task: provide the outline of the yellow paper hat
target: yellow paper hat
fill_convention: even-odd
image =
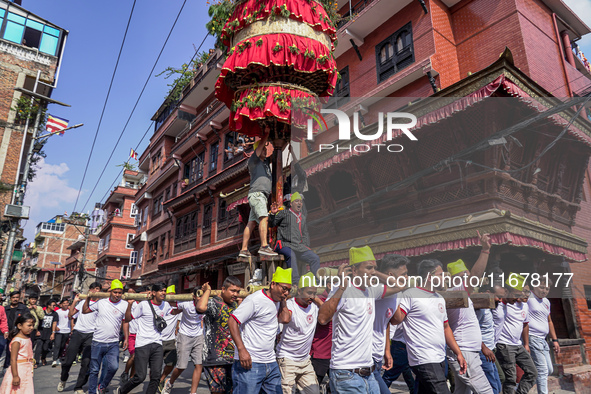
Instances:
[[[369,246],[363,246],[365,247],[358,248],[352,247],[349,251],[349,265],[354,265],[362,262],[369,261],[375,261],[374,254]]]
[[[292,284],[292,268],[284,269],[280,267],[278,267],[273,275],[272,280],[272,281],[276,283],[287,284]]]
[[[298,285],[299,288],[308,287],[316,287],[315,284],[315,277],[313,273],[309,272],[304,275],[300,277]],[[305,278],[310,278],[308,279],[303,279]]]
[[[468,270],[463,260],[460,259],[456,261],[448,264],[447,266],[447,270],[452,276],[464,271]]]
[[[259,139],[258,141],[256,141],[253,145],[253,149],[256,150],[258,148],[260,141]]]
[[[505,283],[510,287],[518,291],[523,291],[523,287],[525,283],[525,278],[522,276],[518,274],[512,273],[510,273]],[[517,281],[517,285],[511,285],[516,283]]]
[[[170,285],[172,286],[168,286],[166,290],[166,294],[176,294],[175,289],[175,285]]]
[[[293,202],[294,202],[294,201],[299,199],[300,200],[302,199],[301,195],[297,192],[296,192],[292,194],[291,193],[291,197],[290,201]]]
[[[121,281],[117,279],[116,279],[111,282],[110,290],[119,289],[123,290],[124,288],[124,287]]]

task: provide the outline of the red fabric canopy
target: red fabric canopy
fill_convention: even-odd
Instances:
[[[278,15],[287,15],[289,12],[289,18],[302,22],[310,26],[315,30],[324,32],[328,34],[332,42],[336,41],[336,29],[327,14],[322,5],[313,0],[304,1],[300,0],[270,0],[263,2],[260,0],[246,0],[237,5],[232,15],[222,30],[221,41],[230,48],[232,36],[247,26],[258,20],[267,19],[272,13]]]

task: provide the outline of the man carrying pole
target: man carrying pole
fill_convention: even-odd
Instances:
[[[177,308],[172,310],[171,314],[176,315],[182,313],[179,329],[176,341],[177,357],[177,363],[175,368],[172,373],[171,378],[167,380],[162,391],[163,394],[170,394],[175,381],[188,366],[189,361],[192,361],[195,367],[193,373],[190,394],[196,393],[200,379],[202,371],[203,336],[202,321],[205,311],[206,313],[211,288],[207,282],[202,285],[203,295],[200,299],[197,295],[198,288],[193,289],[193,301],[178,303]]]
[[[119,333],[123,326],[124,338],[123,350],[127,349],[129,330],[128,323],[124,321],[127,308],[127,303],[121,299],[123,292],[123,285],[121,281],[117,280],[112,280],[110,287],[110,297],[107,299],[102,299],[90,305],[90,297],[86,298],[82,308],[82,313],[87,314],[96,312],[96,329],[93,335],[93,339],[91,347],[91,354],[89,384],[88,394],[103,394],[106,388],[117,371],[119,362]],[[99,373],[103,365],[103,369],[99,384]]]
[[[403,294],[396,312],[391,320],[392,325],[402,324],[403,331],[408,353],[409,364],[416,376],[415,392],[424,393],[441,394],[450,393],[446,378],[445,371],[446,343],[455,355],[455,359],[459,367],[459,373],[464,374],[467,368],[466,362],[456,341],[448,321],[445,299],[434,291],[442,289],[440,281],[437,287],[433,282],[433,278],[440,279],[443,273],[442,263],[437,260],[431,259],[419,262],[418,274],[422,280],[422,286],[406,290]]]
[[[235,350],[228,324],[231,315],[238,305],[237,300],[242,284],[240,280],[232,275],[223,280],[222,289],[219,296],[210,297],[208,303],[206,311],[203,318],[204,340],[203,362],[204,372],[211,393],[220,394],[230,393],[232,390],[232,366]]]
[[[166,290],[164,286],[159,284],[153,284],[151,290],[151,299],[142,301],[132,310],[134,302],[129,299],[127,309],[125,313],[125,321],[129,322],[134,319],[138,320],[138,330],[136,340],[135,359],[134,363],[135,367],[135,374],[124,384],[116,389],[115,394],[126,394],[130,392],[144,381],[147,375],[148,367],[150,368],[150,381],[146,393],[153,394],[157,392],[163,364],[162,332],[165,327],[164,317],[170,313],[172,309],[168,302],[164,301],[166,294]]]
[[[333,324],[333,334],[332,355],[329,372],[331,392],[338,393],[346,393],[373,394],[381,391],[374,375],[375,366],[372,358],[373,328],[375,313],[375,300],[390,296],[400,291],[396,286],[396,281],[387,282],[388,276],[376,271],[376,262],[372,251],[369,246],[358,248],[353,247],[349,251],[349,264],[344,263],[339,268],[339,276],[341,283],[337,286],[333,287],[326,302],[319,308],[318,323],[325,325],[332,320]],[[384,285],[380,281],[389,285]]]
[[[229,323],[231,335],[236,347],[232,376],[234,388],[233,394],[257,394],[262,390],[269,394],[278,394],[282,393],[280,372],[277,362],[274,347],[279,323],[288,324],[291,320],[291,313],[287,307],[286,301],[292,286],[292,270],[278,267],[272,278],[269,289],[262,289],[248,296],[232,314]]]
[[[163,350],[163,358],[164,368],[160,378],[159,391],[162,391],[167,377],[174,369],[177,362],[176,337],[178,333],[178,325],[181,315],[169,313],[165,318],[167,326],[162,332]],[[175,284],[167,287],[166,294],[168,298],[171,295],[176,294]],[[173,301],[174,302],[169,301],[174,311],[177,307],[177,302]],[[130,323],[130,330],[131,328],[131,321]]]
[[[90,363],[93,334],[96,328],[96,312],[88,314],[81,314],[85,301],[81,301],[77,293],[69,309],[68,315],[70,319],[78,317],[66,352],[66,357],[62,366],[60,383],[58,384],[57,391],[59,392],[63,391],[69,376],[69,372],[73,363],[81,352],[82,355],[81,366],[76,383],[75,389],[75,394],[83,394],[83,387],[86,383],[88,379],[88,368]],[[100,283],[95,282],[90,285],[89,290],[90,294],[100,291],[101,287]],[[91,297],[90,306],[98,301]]]
[[[294,386],[303,394],[319,394],[319,384],[310,357],[310,352],[316,326],[319,306],[323,303],[316,296],[315,278],[313,273],[309,272],[300,277],[296,296],[286,301],[287,308],[291,311],[291,321],[284,326],[277,348],[277,360],[281,373],[283,394],[291,394]]]

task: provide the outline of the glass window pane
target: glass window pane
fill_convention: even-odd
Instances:
[[[26,22],[26,26],[30,27],[37,30],[43,31],[43,24],[40,23],[32,20],[27,20]]]
[[[44,32],[52,35],[56,37],[59,37],[60,31],[57,29],[53,28],[49,26],[45,26],[44,28]]]
[[[25,20],[27,20],[23,17],[9,12],[8,15],[8,19],[9,21],[13,21],[23,25],[25,24]]]
[[[58,39],[55,37],[48,35],[44,33],[41,42],[40,48],[39,48],[41,52],[46,53],[51,55],[55,55],[56,53],[58,43]]]
[[[5,14],[5,10],[4,9],[0,9],[0,17],[3,17]]]
[[[7,21],[4,35],[4,39],[20,44],[21,43],[24,29],[24,26],[15,23],[10,21]]]

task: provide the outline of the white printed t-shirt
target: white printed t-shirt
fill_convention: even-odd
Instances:
[[[375,301],[375,318],[373,328],[373,334],[372,355],[374,362],[382,362],[386,345],[386,339],[385,337],[387,328],[390,320],[396,311],[398,306],[398,294],[391,295],[392,296]],[[390,339],[394,337],[394,332],[396,325],[390,328]]]
[[[279,325],[278,320],[279,303],[272,300],[262,289],[245,298],[243,302],[237,307],[231,315],[237,322],[240,327],[241,337],[246,349],[249,353],[253,362],[262,363],[269,363],[276,362],[275,349],[274,351],[275,340]],[[239,353],[236,349],[234,356],[234,360],[239,360]]]
[[[482,335],[476,314],[474,309],[472,300],[468,298],[469,304],[468,308],[455,308],[447,311],[450,326],[453,332],[456,341],[461,350],[464,351],[478,352],[481,350],[482,340]],[[467,291],[466,286],[462,285],[450,289],[453,291]]]
[[[121,300],[116,303],[111,302],[110,298],[106,298],[98,301],[90,306],[90,309],[97,312],[96,321],[96,329],[93,337],[93,341],[105,343],[119,342],[119,335],[122,323],[125,318],[125,313],[127,309],[128,302]]]
[[[197,312],[194,301],[188,301],[186,302],[178,303],[177,308],[182,311],[182,315],[179,328],[179,333],[189,337],[195,337],[199,336],[203,334],[202,322],[204,314]]]
[[[71,330],[71,325],[69,317],[68,319],[69,310],[64,310],[60,308],[60,309],[55,312],[57,313],[59,318],[57,326],[59,329],[58,333],[61,334],[69,334]]]
[[[176,339],[176,330],[177,322],[180,320],[181,316],[180,314],[175,315],[171,314],[167,314],[164,318],[168,326],[162,331],[162,341],[168,341]],[[172,308],[173,310],[176,308]]]
[[[541,338],[546,338],[549,332],[549,324],[548,317],[551,312],[550,301],[546,298],[540,299],[532,292],[528,300],[527,304],[529,311],[529,334]]]
[[[73,317],[77,319],[75,325],[74,330],[86,334],[95,332],[96,324],[97,313],[95,312],[87,314],[83,314],[82,311],[85,301],[81,301],[76,305],[75,309],[77,312]],[[90,300],[90,306],[99,301],[94,301]]]
[[[445,357],[445,349],[446,343],[444,329],[444,323],[448,321],[445,300],[439,294],[420,288],[411,288],[403,292],[400,300],[399,307],[406,316],[400,325],[403,329],[403,333],[407,348],[409,365],[414,366],[431,363],[440,363],[444,361]]]
[[[371,367],[374,363],[372,357],[373,333],[373,327],[375,316],[375,307],[376,299],[380,299],[385,295],[386,289],[382,284],[362,290],[353,286],[347,287],[340,299],[335,313],[332,320],[333,329],[332,357],[330,363],[330,369],[351,369]],[[326,301],[328,301],[339,288],[334,287]]]
[[[132,334],[136,334],[137,336],[138,328],[138,322],[135,320],[131,320],[129,323],[129,329],[130,335]],[[132,316],[139,303],[136,300],[132,306]]]
[[[145,346],[151,343],[162,344],[162,333],[155,328],[154,315],[150,306],[151,301],[141,301],[133,311],[132,314],[133,319],[138,321],[138,330],[136,336],[136,348]],[[168,302],[164,301],[159,305],[152,305],[157,316],[164,318],[169,314],[172,308]]]
[[[280,341],[277,347],[277,358],[287,358],[294,361],[299,362],[306,360],[309,356],[316,327],[319,308],[313,303],[305,307],[298,304],[295,297],[286,301],[287,307],[292,313],[290,323],[284,325]]]
[[[522,345],[522,341],[521,338],[524,324],[529,322],[529,311],[527,303],[520,302],[516,302],[513,304],[505,304],[505,319],[498,342],[502,344],[517,346]]]

